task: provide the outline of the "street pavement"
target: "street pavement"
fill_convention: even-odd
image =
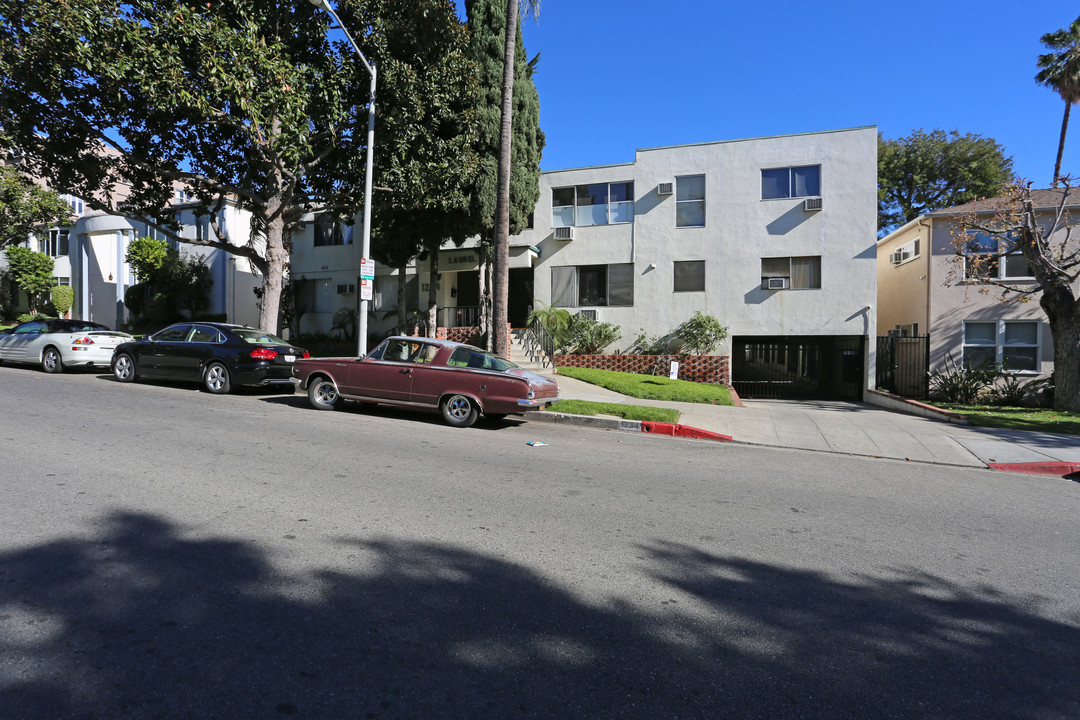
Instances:
[[[562,375],[556,375],[562,398],[672,408],[680,411],[679,425],[730,437],[734,442],[969,467],[990,467],[997,470],[1066,476],[1080,472],[1080,437],[1073,435],[996,429],[956,424],[893,411],[862,402],[757,400],[743,400],[743,407],[735,407],[636,399]],[[610,421],[611,428],[632,429],[633,423]],[[574,422],[574,417],[562,416],[559,421]]]

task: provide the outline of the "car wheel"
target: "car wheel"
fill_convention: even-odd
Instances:
[[[447,423],[455,427],[468,427],[474,424],[479,414],[477,409],[471,400],[467,396],[456,394],[445,397],[441,404],[442,414]]]
[[[121,382],[133,382],[136,378],[135,364],[132,357],[127,354],[121,354],[113,360],[112,366],[114,377]]]
[[[324,377],[321,377],[310,383],[308,387],[308,397],[311,404],[315,409],[324,410],[332,410],[341,404],[341,398],[333,382]]]
[[[215,394],[226,394],[230,391],[231,385],[229,373],[227,369],[223,364],[215,362],[210,364],[204,372],[203,380],[206,390]]]
[[[56,348],[50,347],[44,351],[42,358],[42,369],[48,373],[59,373],[63,371],[63,362],[59,352]]]

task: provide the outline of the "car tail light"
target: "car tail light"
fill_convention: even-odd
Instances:
[[[264,348],[260,348],[253,350],[250,354],[250,358],[257,360],[271,360],[279,354],[276,351]]]
[[[95,344],[91,338],[87,336],[83,336],[74,340],[72,345],[91,345]]]
[[[303,359],[309,359],[310,357],[310,353],[307,351],[305,351],[302,356]]]

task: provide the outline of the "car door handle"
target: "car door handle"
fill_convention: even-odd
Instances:
[[[402,368],[400,372],[403,374],[411,374],[412,372],[412,368]]]

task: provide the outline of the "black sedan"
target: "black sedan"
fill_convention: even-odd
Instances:
[[[262,330],[237,325],[205,322],[182,322],[170,326],[142,340],[119,345],[113,354],[112,363],[113,374],[120,382],[131,382],[139,378],[201,382],[207,391],[219,394],[228,393],[233,386],[278,386],[291,389],[292,366],[296,359],[310,357],[308,352]]]

